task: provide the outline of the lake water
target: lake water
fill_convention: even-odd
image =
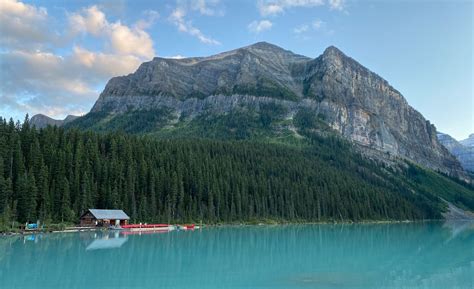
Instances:
[[[253,226],[209,228],[193,231],[175,231],[167,233],[132,235],[120,233],[63,233],[28,236],[0,237],[0,288],[90,289],[109,288],[328,288],[428,288],[432,289],[465,288],[474,289],[474,224],[448,224],[432,223],[390,224]]]

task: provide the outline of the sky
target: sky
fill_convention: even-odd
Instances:
[[[314,58],[321,54],[327,46],[333,45],[385,79],[404,95],[410,105],[419,111],[441,131],[459,139],[464,139],[474,131],[474,108],[473,1],[445,0],[377,1],[321,0],[194,0],[146,1],[142,0],[54,1],[0,0],[0,116],[6,118],[23,119],[26,113],[30,115],[42,113],[55,118],[64,118],[67,114],[82,115],[88,112],[111,77],[133,73],[142,62],[151,60],[154,56],[165,57],[207,56],[262,41],[273,43],[291,51]]]

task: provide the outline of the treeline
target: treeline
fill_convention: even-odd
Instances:
[[[414,193],[413,188],[382,166],[368,161],[352,151],[349,145],[335,138],[313,138],[311,145],[298,147],[249,141],[226,141],[190,139],[158,140],[149,137],[131,136],[119,133],[103,134],[54,127],[38,130],[32,128],[27,117],[22,124],[0,118],[0,219],[4,222],[15,220],[20,222],[40,220],[48,222],[77,222],[80,215],[88,208],[122,209],[131,216],[132,221],[153,222],[227,222],[269,219],[301,221],[440,218],[440,202],[435,196],[427,193]]]

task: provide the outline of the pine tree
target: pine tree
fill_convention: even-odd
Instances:
[[[8,203],[8,193],[7,182],[4,177],[4,164],[2,156],[0,156],[0,216],[5,211]]]
[[[27,116],[24,125],[0,119],[0,214],[3,222],[46,220],[53,222],[75,222],[80,214],[90,208],[122,208],[132,217],[132,221],[147,222],[151,221],[178,222],[203,219],[212,222],[271,218],[291,220],[341,220],[438,218],[441,206],[438,196],[443,194],[450,202],[474,209],[473,187],[413,166],[390,169],[367,160],[352,151],[349,146],[337,138],[323,137],[302,131],[308,139],[303,147],[253,142],[173,139],[163,140],[125,135],[120,133],[104,134],[52,127],[39,130],[30,127]],[[243,120],[237,115],[233,115],[234,121]],[[244,127],[242,133],[248,133]]]
[[[49,177],[48,170],[47,166],[43,163],[41,167],[38,179],[37,178],[38,194],[37,198],[38,202],[37,205],[39,218],[43,221],[47,220],[50,221],[52,217],[51,210],[52,210],[51,205],[51,196],[49,186]]]
[[[33,175],[29,175],[26,173],[19,177],[17,183],[18,207],[18,220],[21,222],[35,222],[37,217],[36,212],[36,195],[37,191],[35,179]]]
[[[60,206],[60,210],[61,222],[69,222],[73,221],[74,215],[74,213],[71,208],[70,189],[69,182],[66,177],[62,177],[64,178],[60,181],[59,190],[62,194],[62,196]]]

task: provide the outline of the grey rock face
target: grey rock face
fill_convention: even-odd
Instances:
[[[468,138],[464,140],[461,140],[460,143],[465,146],[470,147],[474,147],[474,134],[470,134]]]
[[[165,95],[181,100],[192,98],[204,98],[210,95],[221,94],[233,94],[240,91],[259,89],[259,85],[270,86],[276,91],[288,91],[288,95],[301,97],[302,83],[292,78],[292,69],[296,64],[304,65],[308,58],[297,55],[273,45],[265,43],[258,43],[251,46],[219,54],[212,57],[176,59],[154,58],[151,62],[143,63],[134,74],[126,76],[112,78],[105,88],[98,103],[94,106],[93,111],[100,110],[103,99],[132,96],[152,96]]]
[[[149,62],[142,64],[135,73],[126,76],[111,78],[91,111],[96,112],[122,113],[131,110],[145,110],[162,107],[168,107],[174,110],[178,116],[184,113],[191,118],[204,112],[225,113],[236,107],[243,106],[258,108],[260,103],[273,102],[281,104],[288,108],[287,118],[291,118],[300,108],[310,108],[323,117],[331,127],[353,142],[365,148],[384,152],[390,155],[409,159],[421,165],[455,175],[464,173],[459,163],[437,139],[435,127],[407,103],[403,96],[383,79],[334,47],[327,48],[322,55],[314,59],[299,55],[267,43],[258,43],[250,46],[208,57],[179,59],[156,58]]]
[[[441,143],[459,160],[464,169],[469,171],[474,172],[474,142],[472,143],[469,142],[469,138],[463,141],[459,142],[447,134],[442,133],[438,133],[438,138]],[[474,138],[474,136],[472,133],[470,137]]]
[[[457,207],[451,203],[447,202],[448,206],[448,209],[443,215],[446,220],[457,221],[473,221],[474,219],[474,214],[471,212],[463,210]]]
[[[78,118],[78,116],[70,115],[67,116],[64,120],[60,120],[54,119],[42,114],[37,114],[32,117],[30,121],[30,124],[38,129],[44,128],[48,126],[48,125],[61,127],[61,126]]]

